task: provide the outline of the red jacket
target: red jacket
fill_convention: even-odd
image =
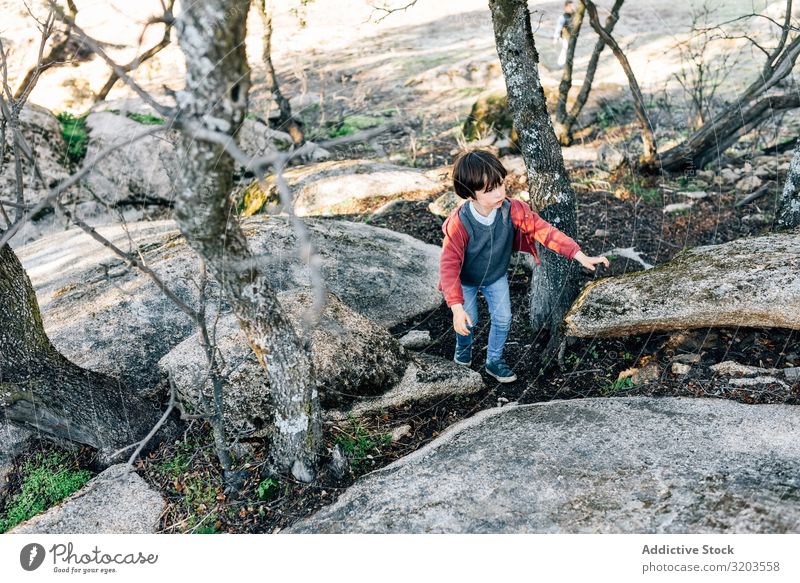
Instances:
[[[532,254],[537,264],[541,263],[533,240],[571,260],[580,250],[579,245],[571,238],[544,220],[525,203],[517,199],[509,199],[511,203],[511,219],[515,232],[512,245],[513,251],[520,251]],[[448,307],[457,304],[463,304],[464,300],[460,279],[460,275],[469,238],[466,230],[459,216],[459,208],[455,208],[450,214],[442,226],[444,237],[440,262],[440,278],[438,289],[443,292]]]

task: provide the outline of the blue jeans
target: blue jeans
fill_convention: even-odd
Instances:
[[[512,318],[509,288],[507,276],[503,276],[489,285],[472,286],[461,284],[464,297],[464,309],[472,321],[473,327],[477,326],[478,316],[478,308],[477,303],[479,290],[488,302],[491,322],[487,353],[487,362],[496,362],[502,359],[503,349],[511,326]],[[472,328],[470,334],[464,337],[456,332],[456,343],[458,348],[465,348],[471,345],[473,341]]]

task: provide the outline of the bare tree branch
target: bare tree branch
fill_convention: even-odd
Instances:
[[[127,71],[107,55],[98,42],[91,37],[82,29],[76,25],[74,19],[64,13],[62,9],[51,0],[50,3],[59,18],[70,26],[77,33],[90,49],[103,59],[111,68],[114,73],[122,80],[144,101],[156,111],[166,117],[173,117],[174,113],[171,108],[160,103],[149,93],[140,86],[129,76]]]
[[[642,131],[642,139],[644,147],[644,153],[640,161],[641,166],[650,167],[656,165],[656,159],[657,151],[656,142],[651,123],[646,111],[642,94],[630,64],[621,48],[612,36],[601,25],[595,4],[590,0],[581,0],[589,13],[591,26],[611,49],[622,67],[628,80],[634,102],[634,106]]]
[[[373,12],[368,19],[368,21],[372,19],[372,15],[376,12],[383,13],[385,14],[373,22],[379,23],[392,14],[398,12],[405,11],[414,6],[418,0],[411,0],[405,4],[405,5],[393,8],[385,1],[380,7],[374,4],[369,4],[373,8]]]
[[[170,44],[171,40],[171,31],[174,20],[173,11],[175,0],[167,0],[167,5],[162,1],[162,5],[164,12],[160,18],[152,19],[147,23],[140,37],[140,43],[148,26],[153,23],[158,22],[163,22],[165,27],[163,35],[160,41],[125,65],[120,65],[119,68],[124,72],[129,73],[135,70],[143,63],[153,57]],[[113,87],[120,78],[117,71],[113,71],[104,85],[95,96],[95,103],[104,100]]]
[[[77,183],[93,169],[95,165],[119,149],[150,135],[168,130],[171,120],[160,126],[151,126],[123,140],[117,141],[96,154],[92,159],[85,163],[81,169],[53,187],[41,201],[17,220],[0,238],[0,246],[6,244],[19,230],[30,217],[35,215],[42,210],[52,205],[60,195],[72,186]]]

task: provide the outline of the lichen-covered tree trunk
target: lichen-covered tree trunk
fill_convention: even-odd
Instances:
[[[159,412],[153,404],[138,397],[115,379],[77,366],[58,352],[49,340],[44,330],[36,296],[29,279],[15,253],[7,244],[0,248],[0,416],[21,426],[41,432],[46,437],[89,445],[100,450],[101,458],[117,449],[142,439],[159,419]]]
[[[233,308],[253,350],[268,375],[275,411],[275,428],[270,448],[271,460],[279,472],[291,471],[296,478],[306,481],[313,479],[321,442],[318,398],[310,357],[303,343],[282,311],[269,281],[273,274],[253,258],[237,220],[230,195],[233,189],[234,162],[221,145],[184,135],[181,140],[182,157],[185,161],[179,181],[175,209],[177,223],[188,242],[205,260],[212,273],[221,284],[226,298]],[[250,81],[244,42],[249,0],[210,0],[186,5],[176,24],[180,45],[186,57],[186,89],[178,95],[181,121],[234,136],[244,118]]]
[[[796,148],[791,163],[790,168],[779,203],[776,215],[776,223],[779,228],[791,229],[800,226],[800,148]]]
[[[525,0],[490,0],[489,4],[494,28],[496,44],[507,88],[508,102],[519,137],[520,147],[527,169],[531,205],[546,220],[570,236],[576,237],[576,201],[564,164],[560,147],[547,112],[545,98],[538,72],[538,56],[531,29],[529,12]],[[560,327],[565,313],[578,293],[577,273],[565,258],[547,250],[540,252],[541,264],[534,271],[531,287],[531,325],[535,331],[547,327],[553,332]]]

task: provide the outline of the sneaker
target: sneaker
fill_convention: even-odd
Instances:
[[[513,372],[502,360],[494,362],[487,362],[485,368],[487,373],[502,383],[509,383],[517,380],[517,376]]]
[[[460,365],[466,366],[470,366],[472,362],[472,345],[463,348],[456,345],[456,352],[455,350],[454,362]]]

